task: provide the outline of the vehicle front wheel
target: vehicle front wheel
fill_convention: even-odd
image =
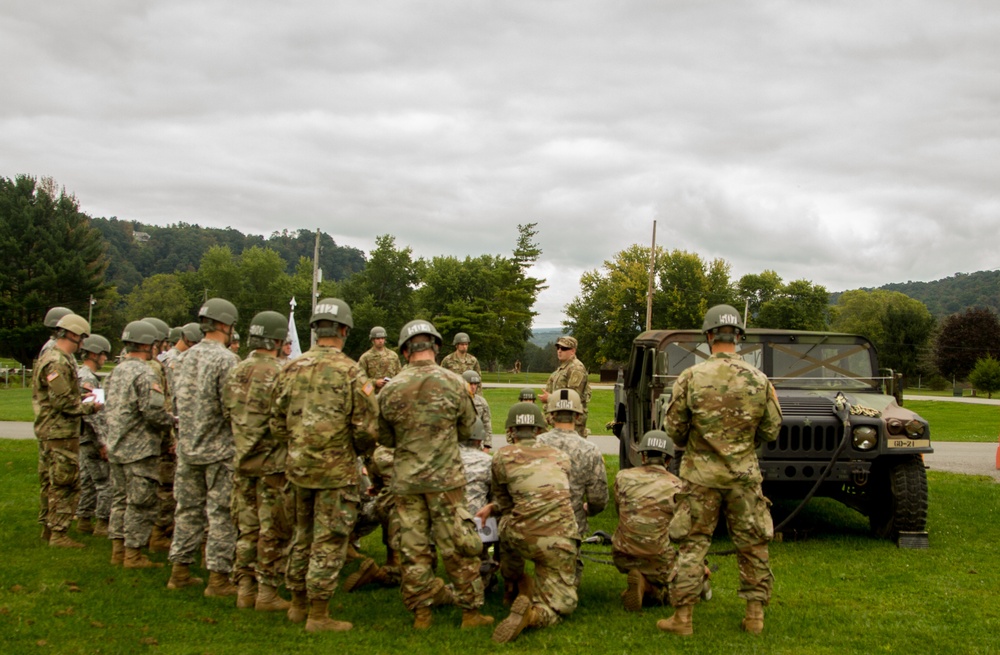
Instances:
[[[873,485],[868,503],[870,527],[874,535],[896,541],[900,532],[924,532],[926,528],[928,501],[928,491],[926,473],[922,460],[918,457],[910,457],[880,466],[876,466],[873,471]]]

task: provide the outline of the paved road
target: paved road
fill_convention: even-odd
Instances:
[[[933,454],[925,456],[925,463],[933,470],[988,476],[1000,483],[1000,472],[995,466],[997,443],[935,442],[933,446],[935,450]],[[27,422],[0,422],[0,439],[34,439],[32,424]],[[615,455],[619,454],[619,442],[614,436],[590,436],[591,440],[598,445],[604,454]],[[504,435],[494,435],[494,444],[504,444]]]

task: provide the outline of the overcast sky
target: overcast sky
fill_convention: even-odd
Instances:
[[[804,277],[833,291],[1000,268],[1000,3],[995,0],[589,1],[296,1],[0,0],[0,176],[50,176],[77,196],[85,213],[162,225],[180,221],[266,234],[285,228],[322,228],[339,243],[370,251],[378,234],[389,233],[420,256],[510,254],[520,223],[537,222],[543,255],[535,274],[548,279],[535,327],[559,326],[564,305],[579,293],[579,278],[634,242],[648,245],[655,218],[659,244],[729,261],[734,278],[772,268],[787,281]]]

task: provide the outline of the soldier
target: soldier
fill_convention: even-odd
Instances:
[[[330,619],[329,603],[347,555],[350,535],[358,516],[358,453],[367,454],[373,449],[377,424],[377,409],[374,399],[374,385],[341,349],[353,324],[350,307],[342,299],[326,298],[318,303],[310,320],[317,341],[310,350],[285,366],[276,384],[272,404],[271,428],[277,438],[288,442],[286,472],[295,497],[295,533],[286,571],[286,584],[294,595],[287,617],[294,623],[306,621],[306,632],[351,630],[352,623]]]
[[[460,375],[469,370],[473,370],[477,373],[481,374],[480,365],[476,357],[468,352],[470,344],[470,338],[468,334],[463,332],[458,332],[453,339],[455,350],[441,361],[441,366]]]
[[[482,382],[480,374],[473,370],[468,370],[461,374],[468,384],[471,392],[474,406],[477,415],[482,422],[484,429],[484,438],[482,442],[483,447],[488,451],[492,448],[492,425],[491,410],[489,404],[482,394]]]
[[[623,602],[626,610],[636,612],[641,611],[644,598],[649,596],[661,603],[668,602],[668,585],[676,557],[668,536],[668,527],[674,514],[675,497],[682,487],[682,481],[666,469],[674,453],[674,445],[664,432],[652,429],[643,436],[638,449],[642,459],[642,466],[620,470],[616,477],[614,487],[614,497],[619,519],[612,543],[613,561],[620,572],[627,574],[628,588],[623,594]]]
[[[240,334],[234,329],[233,329],[229,345],[229,349],[235,354],[239,354],[241,339]]]
[[[50,539],[50,532],[47,525],[49,480],[48,469],[48,457],[44,448],[44,440],[36,433],[39,449],[38,457],[39,499],[39,508],[38,521],[42,526],[41,538],[47,543]],[[54,307],[48,310],[43,320],[44,326],[50,329],[50,337],[41,348],[32,368],[37,371],[37,363],[46,352],[54,347],[56,343],[58,330],[57,325],[59,320],[68,314],[73,314],[72,310],[64,307]],[[75,367],[75,360],[72,361]]]
[[[75,313],[71,310],[64,307],[57,306],[52,308],[47,311],[43,321],[44,326],[50,329],[50,337],[41,348],[36,361],[49,350],[55,346],[59,329],[57,325],[60,319],[67,315]]]
[[[540,394],[539,398],[543,404],[547,403],[550,395],[555,389],[573,389],[578,395],[581,402],[582,412],[575,417],[575,429],[582,437],[586,437],[588,433],[586,426],[588,414],[588,407],[591,397],[591,391],[586,367],[576,357],[577,340],[569,336],[563,336],[558,338],[556,343],[557,357],[560,363],[559,367],[548,378],[545,391]],[[546,416],[547,420],[551,426],[551,417]]]
[[[372,346],[369,350],[362,354],[358,361],[358,365],[369,379],[375,384],[376,393],[380,392],[385,383],[399,372],[401,367],[398,355],[385,346],[387,335],[386,330],[379,325],[371,329],[369,338]]]
[[[107,401],[107,430],[108,452],[114,492],[109,533],[113,544],[111,564],[123,563],[125,568],[156,568],[164,566],[149,560],[140,549],[149,542],[156,514],[160,443],[175,419],[169,412],[162,382],[148,363],[153,356],[153,345],[157,337],[157,328],[143,320],[128,323],[121,337],[127,352],[122,361],[111,373],[106,381]]]
[[[415,320],[403,326],[399,339],[400,349],[409,364],[384,387],[380,395],[379,443],[396,449],[392,484],[401,536],[403,602],[407,609],[415,613],[414,629],[428,629],[432,621],[431,606],[453,603],[463,609],[462,628],[469,628],[492,624],[494,618],[480,614],[484,596],[480,570],[481,542],[466,504],[464,489],[466,482],[457,441],[470,437],[476,417],[468,387],[460,376],[435,364],[435,357],[441,345],[441,336],[429,321]],[[430,549],[433,542],[456,589],[451,594],[442,580],[434,575],[436,558]]]
[[[291,522],[286,509],[286,500],[290,495],[285,473],[287,445],[276,438],[269,427],[272,392],[282,367],[276,355],[287,336],[287,318],[274,311],[263,311],[254,316],[250,324],[248,345],[252,352],[229,375],[223,394],[224,403],[231,420],[236,452],[232,514],[236,517],[238,532],[236,544],[235,577],[238,586],[237,607],[262,611],[286,611],[290,604],[276,595],[284,573],[284,553],[291,536]]]
[[[182,332],[182,327],[171,327],[168,334],[167,343],[168,348],[165,352],[161,353],[160,360],[165,369],[169,370],[169,364],[181,351],[177,345],[181,340]]]
[[[349,593],[367,584],[374,582],[390,586],[398,586],[401,581],[401,574],[399,556],[400,543],[398,518],[395,509],[395,495],[390,491],[394,456],[394,449],[379,445],[368,461],[368,470],[372,483],[368,493],[375,496],[372,509],[373,519],[382,525],[382,541],[386,548],[386,565],[380,566],[372,558],[365,558],[358,570],[346,578],[343,587],[344,591]]]
[[[107,537],[111,500],[111,484],[107,458],[104,423],[106,411],[83,417],[80,440],[80,496],[77,508],[78,531]],[[96,373],[102,368],[111,353],[111,346],[107,339],[99,335],[91,335],[83,341],[81,348],[83,365],[77,368],[81,389],[85,396],[102,387]]]
[[[686,448],[678,474],[685,484],[676,506],[669,532],[679,551],[670,595],[675,614],[656,623],[659,629],[681,635],[693,634],[692,611],[702,589],[703,565],[722,508],[737,555],[741,584],[738,595],[747,601],[746,613],[740,627],[747,632],[760,633],[763,628],[763,606],[769,602],[773,579],[768,556],[768,542],[774,536],[768,501],[763,495],[756,445],[777,438],[782,418],[774,388],[765,375],[736,355],[736,342],[743,333],[739,312],[729,305],[719,305],[707,310],[702,328],[712,353],[706,360],[683,371],[675,381],[665,421],[667,433],[677,446]]]
[[[203,539],[207,518],[208,532],[205,553],[210,578],[203,594],[208,597],[236,596],[238,589],[228,581],[234,556],[236,532],[230,513],[235,446],[231,426],[225,411],[222,395],[226,378],[240,361],[227,347],[238,313],[232,302],[219,298],[211,298],[199,309],[198,318],[204,338],[185,353],[176,372],[176,400],[178,412],[177,464],[174,485],[176,501],[175,524],[169,559],[173,566],[167,589],[176,590],[202,582],[190,575],[190,566]]]
[[[536,394],[534,390],[530,388],[522,388],[519,394],[518,402],[527,402],[532,403],[536,402]]]
[[[65,314],[56,324],[55,345],[42,355],[35,366],[32,379],[32,402],[35,416],[34,431],[40,442],[40,458],[39,471],[45,496],[40,508],[39,520],[43,521],[43,534],[50,546],[80,548],[85,546],[66,535],[78,501],[79,483],[79,444],[82,416],[93,414],[104,406],[98,402],[82,402],[74,355],[89,334],[90,328],[86,320],[74,314]]]
[[[473,516],[490,501],[491,469],[492,458],[483,449],[483,443],[487,433],[481,420],[477,418],[470,438],[466,441],[459,441],[459,447],[466,479],[465,495],[469,511]],[[484,544],[481,553],[480,573],[483,579],[484,590],[488,591],[495,579],[496,563],[491,557],[489,551],[489,544]],[[474,372],[467,371],[463,376]]]
[[[583,414],[580,398],[576,392],[570,389],[557,389],[549,394],[545,412],[553,424],[553,429],[539,436],[537,442],[560,449],[570,457],[572,468],[569,475],[573,509],[581,538],[589,535],[588,516],[597,516],[606,506],[609,499],[606,468],[599,447],[581,437],[574,429],[577,416]]]
[[[175,509],[175,501],[173,493],[173,484],[176,467],[176,437],[173,431],[173,425],[162,428],[164,432],[158,440],[161,448],[157,478],[157,515],[150,537],[150,552],[169,552],[171,541],[169,537]],[[156,374],[159,386],[165,396],[168,411],[174,411],[175,405],[173,397],[171,376],[168,372],[167,363],[163,361],[166,354],[165,348],[168,342],[170,329],[166,322],[156,317],[147,317],[140,320],[154,327],[156,338],[151,348],[151,355],[146,361]]]
[[[516,403],[509,410],[506,423],[507,439],[512,445],[499,449],[492,461],[492,492],[495,500],[476,515],[484,521],[495,509],[500,515],[501,572],[508,587],[512,581],[519,581],[520,592],[512,604],[509,616],[498,624],[492,636],[493,642],[504,643],[514,640],[527,627],[546,627],[554,625],[576,609],[575,562],[579,545],[578,528],[571,508],[569,474],[571,466],[569,456],[555,448],[539,443],[536,438],[545,428],[545,420],[540,409],[532,403]],[[535,578],[533,585],[525,575],[525,560],[534,562]]]

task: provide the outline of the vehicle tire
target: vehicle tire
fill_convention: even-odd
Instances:
[[[922,532],[926,530],[926,524],[928,504],[928,493],[926,473],[922,460],[917,456],[896,461],[884,467],[880,466],[873,472],[876,478],[871,492],[873,496],[869,502],[869,520],[872,533],[879,537],[895,541],[901,532]]]

